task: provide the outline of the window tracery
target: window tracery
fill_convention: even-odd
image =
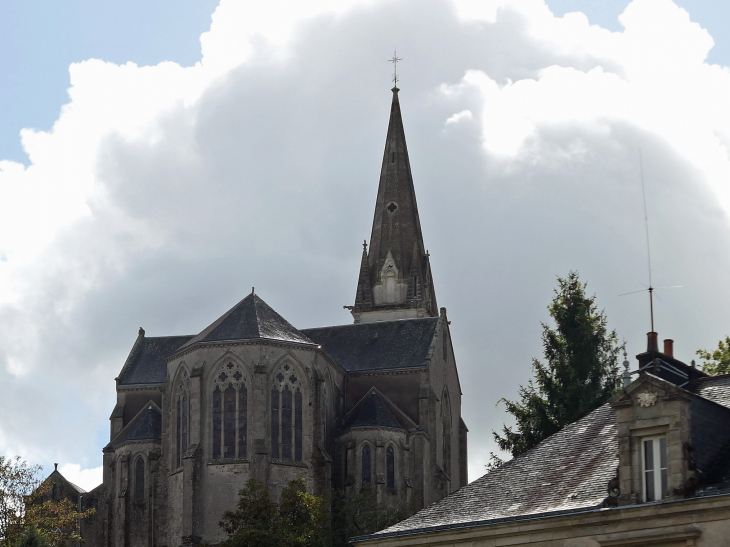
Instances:
[[[212,443],[212,459],[231,458],[247,458],[248,392],[244,371],[240,363],[228,362],[215,373],[213,380],[212,413],[213,436]]]
[[[302,461],[303,427],[303,390],[299,375],[290,364],[284,364],[274,378],[271,393],[271,453],[273,459]]]
[[[190,380],[186,370],[183,370],[180,376],[178,384],[176,406],[176,467],[180,467],[182,463],[182,458],[188,447],[189,411],[189,396]]]

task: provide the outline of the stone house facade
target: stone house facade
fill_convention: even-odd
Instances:
[[[88,546],[140,547],[215,544],[225,538],[219,523],[224,511],[235,507],[239,491],[250,478],[264,482],[275,500],[289,481],[304,478],[310,491],[328,499],[335,488],[352,492],[370,488],[380,504],[415,512],[467,484],[467,429],[461,417],[461,392],[446,310],[437,308],[428,254],[424,248],[397,89],[393,89],[392,104],[369,250],[364,246],[353,311],[354,324],[299,330],[289,323],[253,291],[197,335],[150,337],[142,328],[116,380],[117,402],[110,416],[110,441],[103,451],[103,483],[91,492],[81,494],[81,505],[98,510],[80,529]]]
[[[399,547],[429,545],[488,547],[503,545],[528,545],[538,547],[606,547],[610,546],[717,547],[730,543],[730,375],[711,377],[673,357],[673,340],[666,340],[663,351],[659,351],[656,332],[648,335],[647,351],[638,355],[638,377],[633,382],[625,360],[624,387],[601,407],[531,449],[411,517],[381,532],[357,539],[356,546]]]

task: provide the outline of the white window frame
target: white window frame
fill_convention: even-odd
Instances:
[[[647,437],[641,438],[641,469],[642,491],[644,502],[660,501],[664,498],[667,484],[662,485],[662,471],[664,471],[668,483],[668,454],[667,439],[665,435],[659,436]],[[653,471],[654,499],[649,500],[647,493],[647,471]],[[646,465],[646,443],[652,442],[652,469],[647,470]],[[664,440],[664,454],[665,466],[661,467],[661,441]]]

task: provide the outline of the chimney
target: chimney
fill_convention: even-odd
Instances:
[[[54,463],[54,471],[57,471],[58,463]]]
[[[658,334],[655,332],[651,332],[647,333],[648,339],[647,352],[658,352]]]
[[[663,353],[667,356],[673,358],[673,340],[671,339],[665,339],[664,342],[664,351]]]

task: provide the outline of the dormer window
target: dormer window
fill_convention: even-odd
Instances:
[[[642,443],[642,453],[644,485],[644,500],[647,502],[662,500],[667,489],[667,448],[666,437],[656,437],[654,438],[644,439]]]

